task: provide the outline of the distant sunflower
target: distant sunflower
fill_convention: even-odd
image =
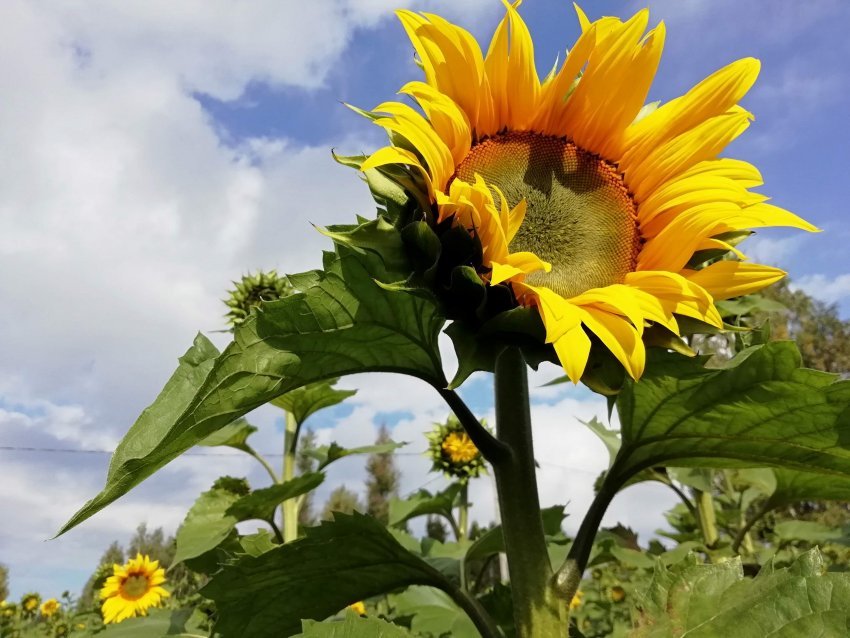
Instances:
[[[462,228],[481,243],[474,270],[488,286],[508,286],[515,304],[537,308],[545,328],[545,341],[552,345],[569,378],[577,383],[586,368],[593,339],[603,344],[633,378],[639,378],[645,366],[644,328],[656,324],[679,336],[681,316],[722,328],[715,301],[752,293],[784,277],[784,271],[747,262],[735,246],[753,227],[788,226],[815,232],[816,227],[748,189],[763,183],[756,167],[717,155],[747,128],[753,116],[737,104],[756,80],[760,63],[751,57],[737,61],[707,77],[684,95],[661,106],[644,104],[659,62],[665,37],[664,23],[646,33],[649,15],[644,9],[625,22],[610,16],[592,22],[577,8],[582,33],[560,67],[541,80],[535,67],[532,37],[517,11],[520,1],[509,5],[485,56],[470,33],[436,15],[399,11],[398,15],[418,55],[426,80],[407,83],[400,91],[417,102],[425,116],[402,102],[383,102],[369,116],[389,133],[392,144],[373,153],[360,168],[400,166],[423,181],[438,224]]]
[[[148,608],[159,606],[164,598],[170,595],[161,585],[165,582],[164,570],[160,568],[158,561],[151,561],[147,555],[138,554],[124,565],[113,565],[113,575],[108,578],[100,592],[100,596],[103,600],[102,609],[105,623],[117,623],[129,618],[147,614]]]
[[[23,612],[28,615],[33,614],[38,608],[41,602],[41,596],[37,593],[27,593],[22,597],[20,605]]]
[[[481,474],[485,469],[485,462],[481,453],[472,441],[458,420],[452,414],[445,424],[437,423],[431,432],[426,435],[429,441],[429,447],[428,454],[432,461],[432,471],[443,471],[448,476],[459,479],[464,482]]]
[[[358,601],[348,606],[348,609],[356,613],[361,616],[365,616],[367,613],[367,609],[365,605],[362,601]]]
[[[58,600],[54,598],[50,598],[42,603],[40,607],[40,611],[41,615],[48,618],[52,616],[60,610],[61,606]]]

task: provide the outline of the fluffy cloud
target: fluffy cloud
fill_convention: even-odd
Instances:
[[[850,274],[845,273],[834,277],[830,277],[822,274],[817,274],[801,277],[795,280],[792,284],[792,289],[800,289],[815,298],[828,303],[846,302],[850,296]]]

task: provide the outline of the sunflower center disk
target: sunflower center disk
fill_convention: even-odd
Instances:
[[[511,252],[529,251],[552,264],[550,273],[536,272],[526,277],[528,284],[546,286],[567,299],[590,289],[622,282],[626,274],[634,269],[640,244],[636,218],[636,206],[620,175],[610,163],[564,139],[527,132],[497,135],[475,146],[457,169],[456,177],[471,184],[479,173],[491,187],[499,187],[512,208],[524,198],[527,203],[527,212],[522,224],[509,246]],[[498,207],[500,198],[494,189],[493,194]]]
[[[148,579],[143,575],[131,575],[125,579],[121,585],[122,594],[129,599],[137,599],[141,597],[147,592],[148,586]]]

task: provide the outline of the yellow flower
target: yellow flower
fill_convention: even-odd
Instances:
[[[436,423],[434,428],[426,435],[429,442],[428,454],[432,461],[432,471],[443,471],[447,475],[465,482],[480,475],[485,469],[485,462],[483,457],[455,416],[451,414],[445,423]]]
[[[60,610],[61,606],[58,600],[54,598],[50,598],[40,605],[40,611],[42,615],[46,617],[50,617]]]
[[[479,453],[477,448],[465,432],[451,432],[446,436],[441,445],[442,452],[454,463],[464,463],[474,460]]]
[[[165,574],[158,561],[151,561],[147,555],[138,555],[123,566],[117,564],[113,566],[113,575],[108,578],[100,592],[100,596],[103,600],[102,609],[105,624],[116,623],[140,615],[146,615],[148,608],[159,606],[164,598],[170,595],[161,585],[165,582]]]
[[[581,606],[583,600],[584,594],[580,589],[573,597],[570,602],[569,607],[571,611],[576,609]]]
[[[362,616],[366,615],[367,611],[365,604],[361,600],[348,606],[348,609]]]
[[[41,601],[40,595],[36,593],[28,593],[22,598],[21,602],[21,606],[24,611],[28,613],[34,612],[38,608]]]
[[[748,189],[763,183],[757,168],[743,161],[719,157],[719,153],[748,127],[753,116],[737,104],[758,77],[759,61],[749,58],[738,60],[707,77],[685,94],[657,108],[644,105],[666,39],[664,23],[646,32],[650,14],[644,9],[625,22],[610,16],[592,22],[577,8],[582,33],[560,67],[541,80],[535,67],[532,37],[517,10],[520,1],[506,5],[506,15],[497,28],[485,56],[470,33],[436,15],[399,11],[398,15],[418,55],[426,80],[407,83],[400,91],[416,101],[424,114],[400,102],[386,102],[373,109],[374,122],[388,131],[392,144],[375,152],[360,166],[363,171],[388,165],[402,166],[424,182],[438,222],[462,227],[481,242],[481,260],[475,271],[490,286],[507,285],[519,304],[538,308],[550,342],[571,381],[577,382],[585,370],[594,338],[612,353],[633,378],[639,378],[645,366],[644,328],[656,324],[679,336],[679,316],[722,327],[715,301],[752,293],[784,277],[784,271],[747,262],[735,246],[753,227],[788,226],[815,232],[816,227]]]

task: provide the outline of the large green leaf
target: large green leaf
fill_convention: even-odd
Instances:
[[[264,638],[271,635],[290,635],[298,631],[302,619],[323,619],[352,603],[395,589],[415,584],[444,588],[452,587],[438,571],[400,545],[386,529],[375,520],[361,514],[345,515],[335,513],[335,520],[306,530],[307,536],[257,556],[244,556],[225,566],[201,592],[216,602],[219,618],[216,628],[223,638]]]
[[[309,416],[322,409],[336,405],[356,394],[356,390],[341,390],[334,387],[338,380],[334,378],[309,384],[291,391],[273,400],[273,404],[291,413],[300,428]]]
[[[256,427],[249,424],[244,418],[240,418],[216,431],[208,437],[199,442],[199,445],[208,447],[225,446],[248,452],[252,451],[250,447],[247,443],[248,438],[257,431]]]
[[[500,526],[495,526],[484,533],[471,544],[465,556],[466,561],[484,560],[491,556],[505,551],[504,537]],[[544,533],[548,540],[554,540],[561,541],[563,536],[562,523],[565,518],[565,506],[558,505],[545,508],[541,511]]]
[[[298,634],[292,638],[412,638],[413,634],[401,627],[376,618],[363,618],[353,612],[349,612],[342,621],[331,620],[320,622],[309,620],[303,622],[302,633]]]
[[[850,476],[799,471],[794,469],[777,467],[773,469],[776,481],[775,488],[770,495],[766,507],[776,508],[803,500],[845,500],[850,501]]]
[[[768,563],[755,579],[744,578],[740,558],[713,565],[697,565],[693,559],[669,569],[658,564],[648,592],[640,600],[637,627],[632,634],[633,638],[714,638],[720,636],[748,638],[807,636],[850,636],[850,574],[828,572],[819,551],[813,550],[801,556],[787,569],[775,569]]]
[[[218,546],[229,536],[238,521],[237,518],[226,514],[229,508],[243,496],[225,486],[217,486],[201,494],[190,509],[176,536],[176,550],[173,564],[202,555]]]
[[[400,594],[391,597],[390,602],[394,610],[394,616],[411,617],[410,626],[415,635],[434,636],[451,636],[455,638],[480,638],[480,633],[464,611],[444,592],[430,587],[412,586]]]
[[[426,515],[440,515],[448,519],[452,520],[452,511],[462,487],[460,483],[453,483],[444,490],[433,495],[428,491],[423,489],[404,499],[391,498],[389,505],[389,525],[400,525],[413,518]]]
[[[609,487],[621,485],[643,469],[659,465],[712,467],[759,466],[782,466],[801,471],[850,479],[850,381],[837,381],[834,375],[801,368],[799,352],[791,342],[775,342],[748,349],[719,369],[703,368],[700,362],[673,355],[662,355],[651,361],[643,378],[626,384],[617,401],[621,424],[622,446],[606,480]]]
[[[59,532],[67,531],[115,500],[170,461],[242,415],[286,393],[316,381],[365,371],[393,372],[417,376],[440,388],[448,384],[442,370],[437,342],[444,320],[434,302],[412,293],[385,290],[377,283],[404,280],[409,273],[388,268],[380,254],[351,246],[351,238],[345,245],[337,244],[335,253],[325,253],[323,270],[290,276],[291,283],[302,292],[262,305],[257,313],[235,328],[234,340],[220,356],[209,341],[200,335],[159,397],[141,416],[115,451],[103,491],[81,508]],[[401,247],[400,235],[392,227],[364,224],[374,236],[375,245]],[[388,262],[395,264],[399,247]]]
[[[321,471],[303,474],[283,483],[256,490],[242,497],[227,508],[226,515],[241,521],[252,519],[267,520],[272,520],[277,506],[287,500],[297,497],[314,489],[323,482],[325,476]]]

